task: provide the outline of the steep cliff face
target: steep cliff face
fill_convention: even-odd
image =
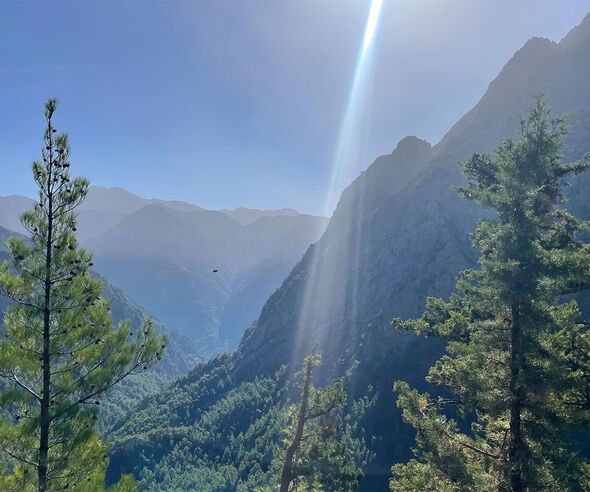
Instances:
[[[449,186],[453,174],[445,169],[428,169],[434,152],[428,143],[411,136],[401,141],[391,155],[380,157],[344,192],[323,238],[309,250],[278,291],[271,296],[254,327],[247,332],[237,352],[237,373],[243,370],[251,374],[276,370],[287,354],[294,360],[299,360],[319,341],[329,363],[323,366],[337,372],[357,358],[358,351],[375,339],[371,356],[378,358],[400,352],[410,339],[389,329],[389,320],[395,315],[408,316],[417,312],[424,304],[425,296],[437,293],[448,294],[457,271],[474,259],[467,234],[475,225],[475,212],[466,207]]]
[[[412,442],[408,428],[402,424],[391,388],[392,380],[404,379],[420,386],[427,368],[443,349],[440,342],[415,338],[390,328],[391,317],[413,317],[423,311],[427,295],[446,297],[452,292],[458,271],[475,264],[477,253],[470,246],[469,235],[483,211],[459,198],[454,188],[464,180],[459,162],[474,152],[492,152],[503,140],[518,134],[520,118],[539,92],[543,91],[556,116],[568,111],[575,116],[565,150],[566,159],[578,158],[590,145],[590,16],[559,43],[541,39],[530,40],[506,65],[476,106],[455,125],[435,147],[413,136],[402,140],[392,154],[380,157],[345,190],[325,234],[307,252],[280,287],[269,297],[257,321],[247,330],[236,353],[223,363],[231,376],[231,387],[235,389],[261,375],[270,375],[285,363],[293,369],[318,341],[323,354],[323,378],[343,374],[352,365],[356,366],[349,388],[351,399],[363,395],[369,385],[376,387],[381,397],[364,422],[376,454],[362,487],[368,490],[385,490],[390,463],[407,458]],[[150,431],[149,414],[159,400],[148,402],[118,428],[118,436],[124,440],[126,457],[141,452],[141,446],[130,437],[140,421],[145,431]],[[570,190],[570,208],[587,219],[590,176],[577,180]],[[168,390],[179,399],[185,388],[201,387],[207,376],[200,368]],[[185,407],[172,405],[170,411],[182,425],[193,425]],[[210,387],[209,397],[221,399],[227,390]],[[174,452],[176,444],[171,437],[161,455]],[[116,464],[119,450],[112,457]],[[136,470],[131,466],[120,470]]]
[[[572,131],[567,141],[565,159],[577,159],[588,147],[587,143],[590,136],[589,115],[590,87],[586,82],[590,76],[589,48],[590,44],[590,13],[579,25],[571,30],[565,38],[558,43],[542,38],[532,38],[508,61],[476,106],[455,124],[435,148],[446,159],[464,160],[475,150],[482,152],[492,152],[498,144],[507,138],[517,136],[520,118],[525,114],[534,96],[543,93],[553,109],[553,115],[571,114]]]

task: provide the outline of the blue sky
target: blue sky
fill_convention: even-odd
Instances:
[[[56,123],[71,136],[74,172],[88,177],[94,185],[121,186],[142,196],[186,200],[211,209],[243,206],[259,208],[293,207],[308,213],[322,213],[370,5],[368,0],[259,1],[251,0],[191,1],[0,1],[0,172],[0,194],[34,194],[29,163],[39,155],[43,123],[41,106],[50,95],[61,100]],[[559,40],[590,11],[588,0],[385,0],[375,40],[370,82],[356,126],[362,144],[355,147],[345,184],[381,154],[390,152],[401,138],[412,133],[436,143],[450,126],[477,101],[506,61],[533,35]]]

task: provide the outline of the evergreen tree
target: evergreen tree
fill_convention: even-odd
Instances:
[[[287,492],[294,490],[355,490],[362,476],[361,466],[366,462],[367,454],[366,449],[359,440],[352,437],[352,429],[342,416],[346,396],[343,379],[337,379],[325,388],[315,388],[312,383],[312,370],[320,364],[322,358],[317,354],[305,358],[303,372],[301,399],[298,405],[292,405],[289,409],[286,446],[282,451],[279,458],[282,463],[280,477],[280,492]]]
[[[415,460],[393,466],[392,491],[565,491],[588,486],[588,467],[579,456],[573,441],[576,429],[588,425],[590,405],[590,334],[575,301],[562,297],[590,287],[590,247],[579,239],[586,227],[559,206],[564,200],[560,191],[566,177],[589,169],[590,155],[572,164],[561,163],[562,141],[568,130],[563,118],[552,119],[541,97],[522,122],[519,141],[508,140],[497,150],[496,158],[475,154],[464,166],[468,185],[460,193],[493,211],[493,217],[481,220],[471,239],[480,252],[479,269],[460,273],[456,292],[447,303],[440,299],[428,299],[427,310],[420,319],[404,322],[393,320],[398,327],[448,339],[447,353],[431,368],[427,380],[445,389],[438,398],[422,394],[400,381],[395,384],[404,419],[417,429]]]
[[[46,124],[41,162],[33,162],[33,176],[39,190],[34,210],[23,213],[21,221],[31,235],[30,244],[14,238],[8,243],[14,265],[3,264],[0,270],[0,292],[14,302],[5,315],[5,339],[0,342],[0,376],[4,382],[0,396],[0,449],[5,459],[5,472],[12,471],[11,476],[3,476],[5,483],[11,482],[20,490],[94,490],[101,488],[106,464],[105,448],[94,430],[101,398],[107,390],[130,374],[146,369],[161,356],[164,340],[153,333],[148,321],[133,335],[128,322],[113,326],[107,301],[101,297],[101,282],[90,277],[91,255],[76,244],[76,209],[88,194],[88,181],[82,178],[70,178],[70,150],[66,134],[58,134],[52,122],[57,100],[50,98],[45,107]]]

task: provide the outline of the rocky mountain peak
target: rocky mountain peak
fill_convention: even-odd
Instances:
[[[404,153],[414,154],[417,152],[421,152],[429,150],[432,147],[430,143],[422,139],[415,136],[406,136],[399,141],[396,147],[392,153]]]

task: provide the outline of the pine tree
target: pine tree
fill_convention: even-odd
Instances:
[[[493,211],[493,217],[481,220],[471,240],[480,251],[479,269],[460,273],[456,293],[448,302],[432,298],[427,301],[427,310],[419,320],[393,322],[400,328],[448,339],[447,352],[430,371],[427,380],[443,388],[440,398],[422,394],[400,381],[395,384],[404,419],[417,429],[415,460],[393,466],[392,490],[405,491],[567,491],[590,485],[587,465],[581,459],[573,441],[575,430],[588,425],[590,414],[590,325],[581,319],[576,301],[562,297],[590,288],[590,247],[579,239],[588,224],[582,224],[560,206],[564,200],[560,191],[566,177],[585,171],[590,167],[590,155],[572,164],[561,163],[562,141],[568,130],[564,118],[550,119],[550,113],[541,96],[522,122],[519,141],[508,140],[497,150],[496,158],[475,154],[465,165],[467,185],[460,193]]]
[[[319,353],[305,358],[303,372],[301,399],[298,405],[294,405],[289,408],[286,447],[281,454],[280,492],[288,492],[292,490],[355,490],[362,476],[361,467],[368,457],[366,449],[360,441],[352,437],[352,429],[342,416],[343,409],[346,399],[343,379],[337,379],[323,389],[315,388],[312,383],[312,370],[322,362]]]
[[[127,376],[146,369],[161,356],[165,341],[153,333],[149,320],[133,335],[128,321],[114,327],[109,312],[109,302],[101,297],[101,282],[90,275],[91,254],[79,247],[76,238],[76,210],[88,192],[88,180],[81,178],[70,178],[70,151],[67,134],[57,134],[53,121],[57,101],[51,98],[45,105],[46,124],[41,162],[33,162],[33,176],[38,188],[38,200],[33,210],[24,213],[20,220],[31,236],[29,244],[13,237],[9,242],[13,265],[3,264],[0,270],[0,292],[13,301],[4,319],[5,339],[0,342],[0,376],[4,382],[0,396],[0,449],[5,459],[6,471],[12,470],[12,481],[21,490],[95,490],[101,487],[106,462],[105,448],[94,429],[101,398],[107,390]]]

